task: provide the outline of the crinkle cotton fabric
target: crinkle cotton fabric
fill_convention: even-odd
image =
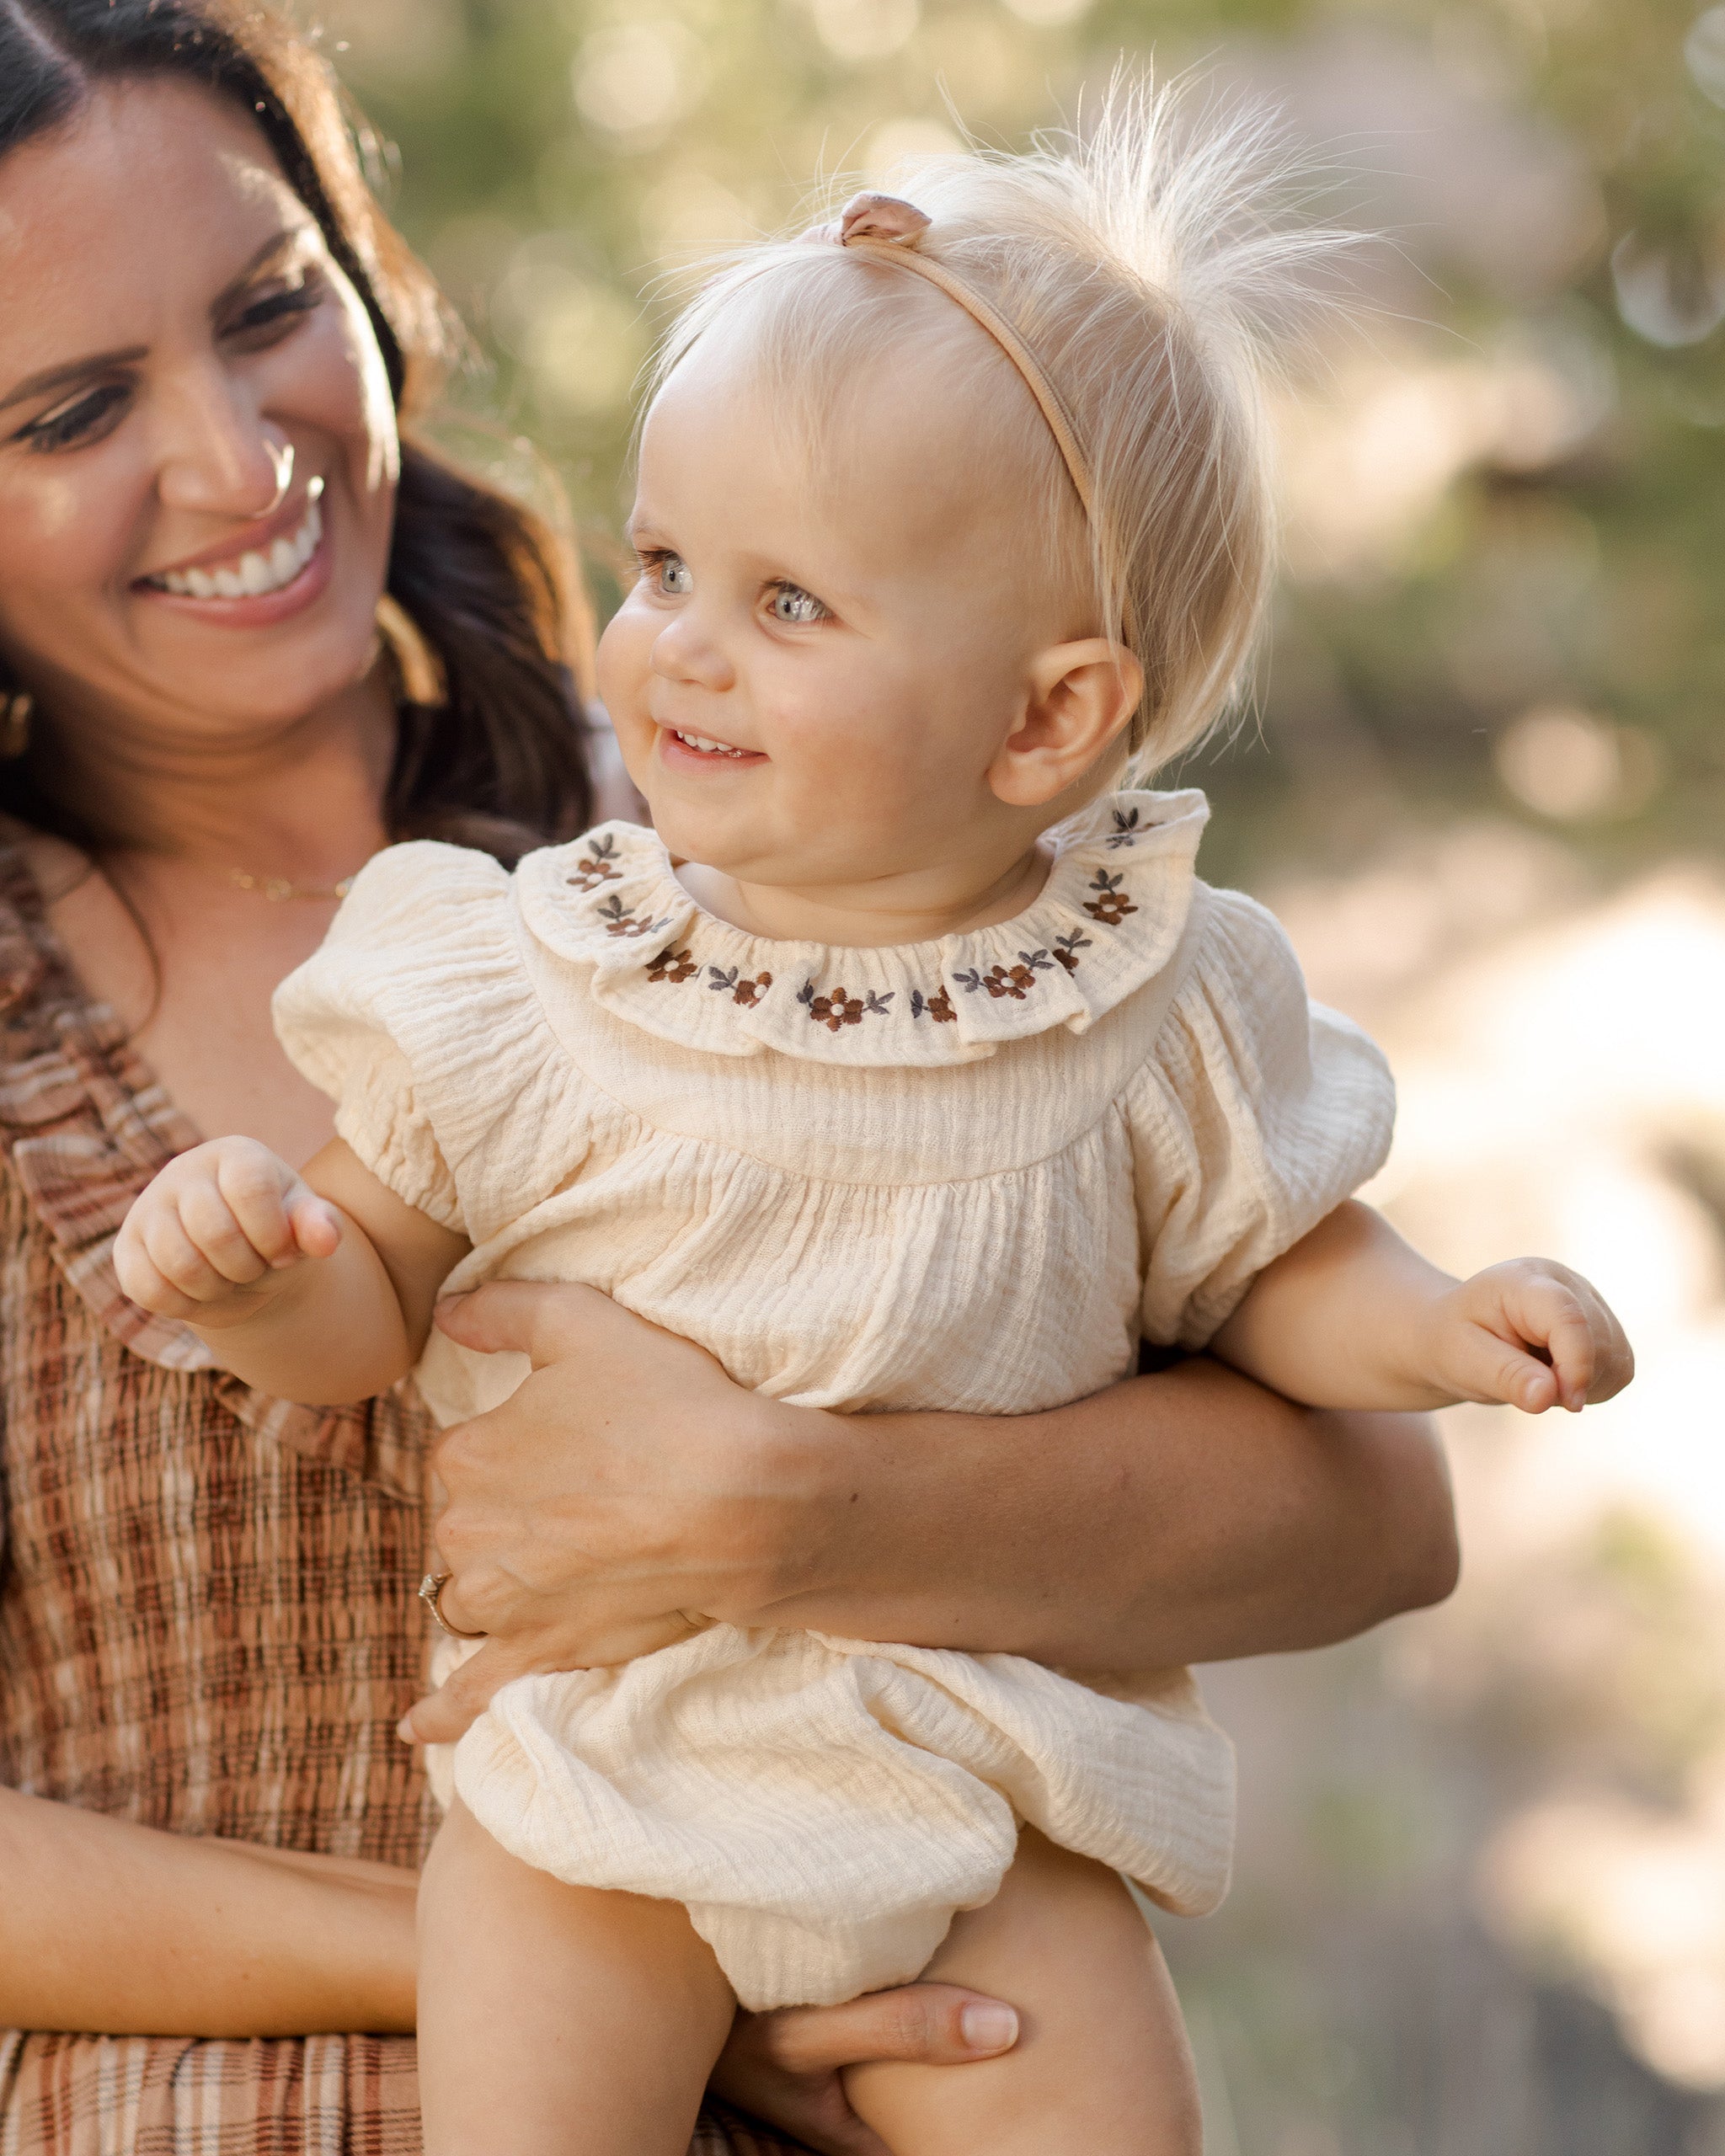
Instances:
[[[392,848],[361,873],[323,949],[277,991],[277,1029],[300,1069],[336,1098],[338,1130],[390,1188],[473,1243],[450,1288],[505,1277],[584,1281],[713,1352],[741,1384],[833,1410],[1028,1413],[1087,1396],[1130,1370],[1140,1341],[1202,1348],[1267,1265],[1376,1170],[1388,1146],[1394,1095],[1382,1058],[1349,1022],[1310,1004],[1286,938],[1263,908],[1195,878],[1202,795],[1111,795],[1049,838],[1049,873],[1037,901],[1007,923],[922,944],[862,950],[754,939],[698,908],[651,831],[614,823],[505,871],[488,857],[425,842]],[[454,1785],[505,1847],[564,1880],[681,1900],[748,2007],[835,2001],[916,1975],[958,1911],[987,1901],[1011,1860],[1019,1821],[1126,1874],[1166,1907],[1199,1913],[1226,1891],[1231,1833],[1232,1754],[1183,1670],[1080,1679],[1018,1659],[719,1625],[622,1668],[525,1678],[507,1688],[456,1750]],[[496,1403],[526,1374],[521,1358],[478,1358],[435,1335],[417,1377],[445,1422]]]

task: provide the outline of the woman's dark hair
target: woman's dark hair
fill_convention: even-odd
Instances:
[[[402,462],[387,587],[444,661],[448,702],[435,707],[405,704],[385,808],[393,836],[441,836],[483,847],[509,862],[531,845],[577,834],[590,819],[583,704],[591,626],[572,561],[552,528],[521,504],[467,474],[414,435],[458,347],[458,335],[430,275],[385,217],[366,181],[356,127],[328,66],[284,18],[256,0],[0,0],[0,155],[70,121],[98,85],[126,78],[174,78],[206,87],[250,115],[368,311],[403,425]],[[87,846],[101,841],[50,787],[34,759],[0,763],[0,811]],[[0,661],[0,700],[10,687]]]

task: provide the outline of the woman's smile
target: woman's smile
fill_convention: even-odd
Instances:
[[[131,588],[137,596],[218,626],[237,627],[261,626],[286,618],[313,602],[328,584],[330,549],[325,543],[323,477],[316,476],[302,492],[256,526],[176,565],[136,579]]]

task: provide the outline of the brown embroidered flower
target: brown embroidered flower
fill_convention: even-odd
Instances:
[[[1110,927],[1120,926],[1124,917],[1140,910],[1129,899],[1121,888],[1124,879],[1121,874],[1110,875],[1099,869],[1088,888],[1098,893],[1097,898],[1085,904],[1084,910],[1092,919]]]
[[[754,978],[740,977],[740,969],[735,966],[724,969],[709,966],[709,989],[715,992],[729,992],[737,1005],[750,1008],[757,1004],[765,990],[771,986],[773,976],[766,971]]]
[[[913,990],[911,995],[912,1017],[920,1018],[926,1013],[937,1022],[955,1022],[957,1013],[947,989],[943,985],[932,995],[925,998],[920,990]]]
[[[1079,950],[1092,947],[1092,940],[1080,931],[1074,931],[1069,936],[1056,937],[1053,950],[1053,955],[1056,962],[1071,974],[1076,973],[1081,963],[1076,954]]]
[[[863,1003],[861,998],[847,998],[841,985],[828,995],[813,997],[809,1007],[810,1016],[817,1022],[824,1023],[836,1033],[842,1026],[859,1023],[863,1014]]]
[[[624,912],[620,899],[614,895],[598,908],[599,916],[604,921],[607,935],[634,937],[651,934],[661,930],[666,924],[668,916],[655,920],[635,916]]]
[[[969,993],[985,990],[991,999],[1025,1000],[1028,991],[1037,985],[1037,974],[1052,968],[1047,948],[1039,947],[1034,951],[1020,951],[1017,964],[1008,968],[998,963],[985,974],[974,969],[958,973],[955,977]]]
[[[616,840],[608,835],[591,842],[588,854],[577,862],[575,873],[565,879],[570,885],[584,891],[591,890],[606,881],[621,879],[622,870],[615,865]]]
[[[653,959],[647,970],[647,979],[655,982],[667,981],[674,985],[681,984],[698,972],[700,967],[691,958],[688,947],[678,950],[668,947]]]
[[[864,1016],[889,1016],[889,1007],[896,992],[889,990],[884,996],[870,990],[860,997],[849,997],[841,985],[825,995],[816,995],[813,982],[809,980],[798,992],[798,1001],[805,1006],[813,1022],[826,1025],[829,1030],[836,1033],[843,1027],[859,1023]]]

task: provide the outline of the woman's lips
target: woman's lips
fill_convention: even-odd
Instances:
[[[132,589],[137,596],[212,625],[238,628],[268,625],[286,619],[314,601],[328,586],[330,575],[330,549],[321,501],[322,481],[313,481],[299,523],[265,547],[248,549],[212,567],[168,572],[138,581]]]

